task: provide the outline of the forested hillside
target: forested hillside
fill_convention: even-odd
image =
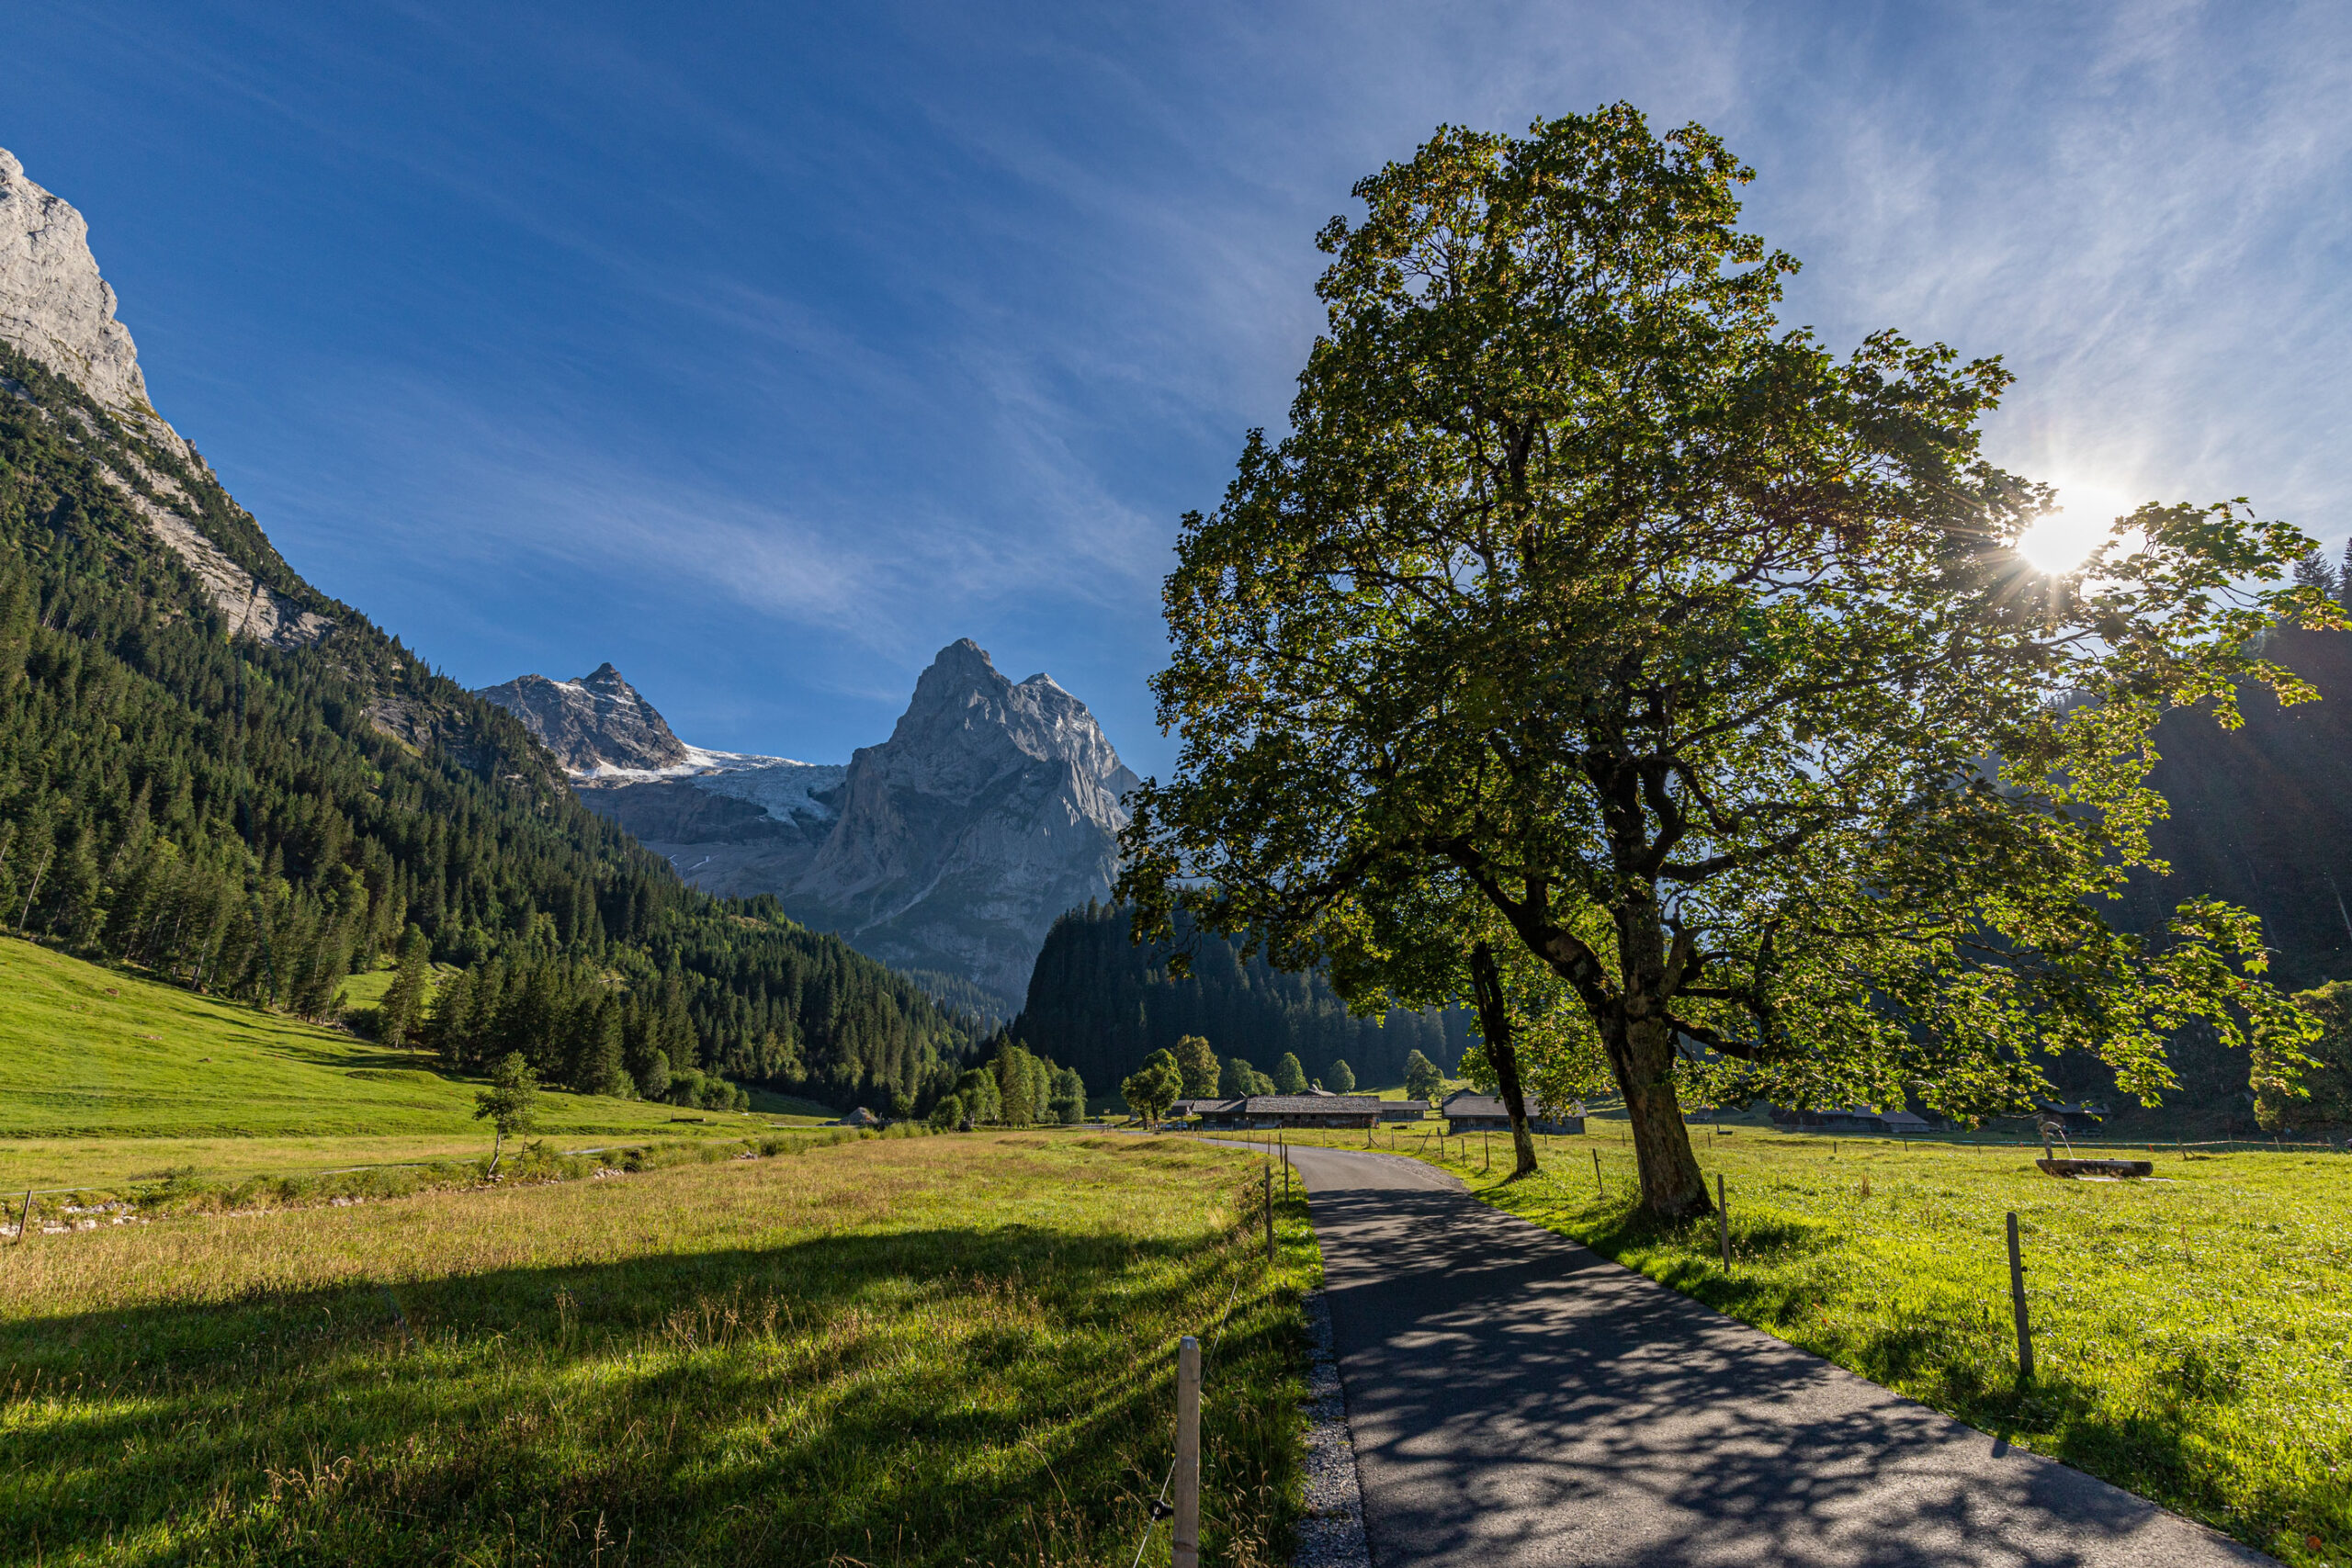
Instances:
[[[0,922],[76,951],[130,962],[191,987],[315,1015],[329,1010],[338,981],[419,927],[439,961],[496,972],[503,1006],[482,1015],[472,1050],[511,1039],[560,1080],[575,1069],[580,1031],[616,1032],[625,1053],[847,1100],[900,1091],[923,1100],[955,1077],[978,1027],[874,962],[784,919],[770,900],[718,900],[684,887],[667,864],[576,802],[551,758],[513,717],[439,675],[358,613],[303,583],[197,457],[130,424],[38,363],[0,344]],[[201,554],[166,545],[160,529],[192,512],[200,534],[271,596],[268,616],[232,615]]]
[[[1190,941],[1191,974],[1179,978],[1169,974],[1170,945],[1130,943],[1128,911],[1120,906],[1091,904],[1064,916],[1051,930],[1032,976],[1025,1009],[1006,1032],[1057,1063],[1076,1068],[1089,1086],[1108,1088],[1136,1070],[1154,1050],[1173,1048],[1183,1034],[1204,1035],[1220,1057],[1240,1056],[1263,1073],[1287,1053],[1296,1053],[1309,1078],[1328,1078],[1333,1062],[1345,1059],[1360,1085],[1401,1084],[1408,1056],[1415,1048],[1452,1073],[1467,1041],[1467,1017],[1458,1010],[1390,1012],[1385,1018],[1354,1019],[1321,977],[1274,971],[1259,956],[1243,963],[1233,944],[1200,932]]]
[[[2271,632],[2266,654],[2312,682],[2322,699],[2283,708],[2265,686],[2241,693],[2245,724],[2234,731],[2222,728],[2205,705],[2166,715],[2154,736],[2160,759],[2150,777],[2170,806],[2171,816],[2151,832],[2156,851],[2173,866],[2170,878],[2135,877],[2124,920],[2144,930],[2184,897],[2200,894],[2221,897],[2259,915],[2274,953],[2274,977],[2291,989],[2352,976],[2352,633],[2283,629]]]

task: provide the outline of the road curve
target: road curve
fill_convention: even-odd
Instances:
[[[1719,1314],[1551,1233],[1479,1202],[1442,1171],[1395,1156],[1298,1146],[1290,1154],[1311,1195],[1374,1563],[1379,1568],[1578,1564],[1837,1568],[1954,1564],[1976,1568],[2179,1568],[2272,1563],[2272,1560],[2066,1466],[2009,1446]]]

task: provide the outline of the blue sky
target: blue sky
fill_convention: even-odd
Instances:
[[[1357,179],[1450,122],[1498,129],[1626,97],[1663,126],[1701,119],[1757,168],[1747,223],[1805,262],[1785,313],[1844,347],[1880,325],[2004,356],[2022,378],[1993,428],[1996,458],[2041,478],[2131,501],[2245,496],[2332,542],[2345,537],[2352,351],[2352,10],[2335,5],[1253,5],[222,6],[179,2],[17,8],[0,143],[85,214],[160,408],[198,446],[298,568],[469,684],[617,663],[692,741],[832,761],[883,737],[934,649],[971,635],[1016,679],[1044,669],[1091,704],[1139,771],[1166,767],[1143,682],[1164,656],[1157,592],[1181,513],[1215,505],[1248,427],[1279,427],[1317,317],[1312,236]]]

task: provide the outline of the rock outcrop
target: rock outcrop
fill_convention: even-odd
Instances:
[[[865,950],[899,966],[958,973],[1012,999],[1024,995],[1035,954],[1058,915],[1109,895],[1118,862],[1116,835],[1128,822],[1123,796],[1139,781],[1121,761],[1085,705],[1041,673],[1016,683],[996,671],[986,652],[967,638],[944,648],[919,680],[912,700],[887,742],[855,751],[838,798],[839,818],[790,900]]]
[[[662,718],[608,661],[590,674],[566,682],[532,673],[475,694],[516,714],[575,777],[664,772],[688,763],[689,750]]]
[[[106,417],[100,420],[80,406],[48,413],[73,441],[99,458],[99,471],[162,541],[187,564],[228,621],[232,632],[284,647],[315,644],[333,629],[333,620],[263,583],[206,533],[191,486],[219,491],[218,483],[197,454],[152,407],[130,335],[116,316],[117,296],[103,277],[89,246],[87,223],[74,207],[27,178],[17,158],[0,148],[0,339],[87,396]],[[34,401],[17,384],[0,380],[0,389]]]
[[[1116,835],[1128,820],[1122,798],[1136,783],[1084,704],[1041,673],[1016,683],[997,671],[986,652],[967,638],[946,647],[919,679],[911,702],[885,743],[858,750],[846,767],[679,748],[680,761],[658,763],[649,735],[676,739],[645,701],[607,667],[578,683],[527,677],[480,694],[522,715],[562,757],[583,800],[668,858],[694,884],[721,895],[774,894],[795,917],[901,969],[954,976],[986,990],[1009,1016],[1025,993],[1035,958],[1058,915],[1109,895],[1117,866]],[[605,675],[627,700],[595,705],[586,689]],[[643,728],[616,730],[623,714]]]
[[[0,335],[45,366],[82,387],[111,412],[145,418],[167,434],[170,429],[153,413],[131,338],[116,316],[117,296],[100,274],[88,243],[87,222],[73,206],[26,178],[20,161],[0,149]]]

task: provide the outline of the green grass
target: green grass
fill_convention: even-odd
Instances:
[[[1583,1136],[1540,1140],[1544,1174],[1509,1183],[1510,1141],[1495,1137],[1488,1171],[1476,1138],[1454,1141],[1450,1164],[1485,1201],[1566,1235],[1750,1324],[2018,1445],[2057,1457],[2300,1565],[2352,1563],[2352,1156],[2256,1152],[2157,1157],[2158,1183],[2074,1182],[2041,1175],[2030,1151],[1691,1128],[1702,1168],[1728,1181],[1734,1268],[1722,1269],[1713,1221],[1657,1232],[1634,1218],[1634,1168],[1620,1125]],[[2014,1209],[2021,1222],[2038,1367],[2033,1384],[2018,1385],[2004,1217]],[[1432,1156],[1436,1145],[1383,1133],[1380,1147]],[[1593,1153],[1600,1153],[1606,1194],[1596,1193]]]
[[[1299,1296],[1318,1268],[1301,1205],[1284,1206],[1281,1267],[1262,1263],[1255,1163],[1245,1155],[1172,1141],[1059,1134],[862,1141],[776,1159],[695,1165],[597,1181],[432,1193],[352,1207],[189,1218],[32,1240],[0,1256],[0,1562],[957,1563],[1129,1563],[1170,1460],[1173,1339],[1226,1324],[1211,1352],[1204,1404],[1205,1502],[1212,1561],[1240,1565],[1283,1561],[1299,1484]],[[1163,1526],[1145,1561],[1167,1562]]]
[[[187,1168],[209,1175],[300,1171],[360,1164],[475,1157],[487,1145],[474,1111],[475,1083],[442,1074],[427,1054],[382,1048],[351,1035],[95,965],[8,937],[0,941],[0,1190],[119,1185],[152,1171]],[[766,1124],[752,1116],[605,1098],[548,1093],[539,1134],[562,1147],[684,1135],[740,1137]]]
[[[765,1117],[797,1122],[815,1123],[837,1120],[839,1112],[819,1102],[752,1086],[748,1090],[752,1111]]]

